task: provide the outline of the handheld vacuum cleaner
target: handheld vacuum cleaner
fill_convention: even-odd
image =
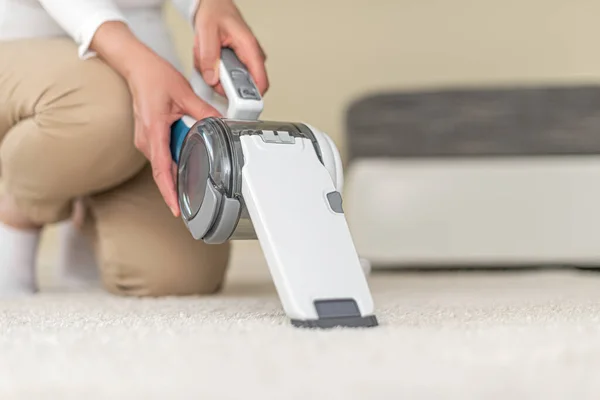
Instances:
[[[302,123],[258,121],[263,108],[263,100],[250,74],[231,49],[225,48],[221,52],[220,77],[228,102],[225,118],[208,118],[198,121],[186,116],[172,125],[171,146],[172,155],[178,166],[177,189],[182,218],[193,237],[209,244],[219,244],[231,240],[247,240],[258,239],[285,312],[294,326],[319,328],[344,327],[372,327],[378,325],[371,293],[349,230],[342,206],[343,171],[339,152],[330,137],[310,125]]]

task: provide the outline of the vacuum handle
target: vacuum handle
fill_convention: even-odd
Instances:
[[[260,92],[247,68],[239,59],[233,50],[229,48],[223,48],[221,51],[220,66],[220,81],[226,95],[228,103],[226,118],[230,119],[253,120],[258,120],[263,108],[263,101]]]
[[[209,86],[204,81],[200,73],[195,68],[192,72],[190,80],[195,93],[206,101],[223,115],[226,119],[249,120],[258,120],[263,108],[263,100],[259,91],[251,75],[246,67],[239,59],[233,50],[229,48],[222,48],[220,57],[219,68],[219,79],[225,93],[226,99],[220,96]]]
[[[240,60],[231,48],[222,48],[220,57],[219,70],[220,81],[229,103],[225,106],[219,102],[213,89],[206,84],[198,71],[194,67],[190,81],[197,95],[201,97],[215,108],[226,118],[240,120],[258,120],[263,109],[264,105],[261,95],[251,75],[244,64]],[[189,130],[197,121],[188,115],[171,125],[171,136],[170,147],[173,160],[177,162],[185,138]]]

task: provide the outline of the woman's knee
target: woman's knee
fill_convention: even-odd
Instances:
[[[230,244],[210,245],[194,239],[181,219],[173,217],[153,179],[151,168],[147,165],[137,176],[115,189],[87,198],[86,201],[94,227],[88,231],[96,232],[92,238],[96,244],[96,249],[103,279],[108,290],[117,294],[136,296],[169,296],[210,294],[218,290],[221,286],[229,259]]]
[[[78,196],[107,189],[132,177],[144,167],[145,159],[135,148],[133,138],[133,111],[130,93],[125,82],[115,71],[98,59],[68,65],[39,99],[34,115],[23,120],[9,131],[2,144],[0,156],[2,163],[2,172],[8,186],[15,185],[16,194],[42,199]]]
[[[169,261],[165,263],[165,258],[161,256],[153,257],[148,257],[141,254],[133,259],[108,261],[101,264],[103,278],[106,289],[110,292],[118,295],[140,297],[187,296],[214,294],[221,289],[229,259],[230,245],[207,246],[196,260],[186,256],[180,257],[173,251]],[[163,248],[160,252],[170,252],[168,248]]]

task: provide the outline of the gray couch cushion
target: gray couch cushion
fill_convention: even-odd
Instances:
[[[349,155],[351,159],[369,157],[407,157],[506,156],[588,154],[600,154],[600,87],[584,86],[580,87],[514,88],[470,90],[452,90],[406,93],[377,94],[357,100],[348,108],[346,124]]]

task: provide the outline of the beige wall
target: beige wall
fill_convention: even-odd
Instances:
[[[269,55],[268,67],[272,88],[266,99],[264,119],[304,120],[328,132],[343,147],[343,111],[350,100],[366,92],[399,88],[457,84],[597,80],[600,76],[600,24],[596,21],[600,14],[600,2],[593,0],[471,0],[296,0],[236,0],[239,6]],[[188,27],[168,8],[168,15],[179,41],[180,53],[189,62],[192,44]]]

